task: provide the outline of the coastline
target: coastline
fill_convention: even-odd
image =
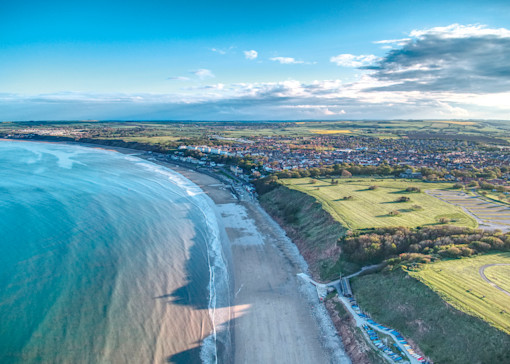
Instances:
[[[265,211],[257,201],[239,201],[222,182],[208,175],[171,163],[150,160],[152,162],[164,166],[182,175],[200,187],[211,199],[226,233],[232,256],[232,264],[234,287],[232,318],[233,344],[234,353],[232,358],[235,363],[263,363],[282,362],[305,363],[321,362],[346,363],[350,362],[331,319],[325,307],[318,302],[314,288],[297,279],[297,273],[308,271],[308,266],[297,247],[286,235],[284,231]]]
[[[231,302],[228,321],[222,329],[232,333],[232,355],[228,354],[229,349],[225,348],[225,360],[219,362],[252,363],[290,362],[298,363],[313,363],[318,362],[351,363],[326,310],[317,300],[315,292],[298,280],[296,274],[308,270],[307,264],[296,247],[285,234],[283,230],[262,208],[257,201],[239,201],[223,183],[211,176],[170,163],[149,159],[150,162],[161,165],[183,176],[198,186],[210,199],[217,218],[224,252],[226,252],[231,280]],[[67,142],[67,144],[103,149],[132,155],[146,160],[150,158],[144,151],[82,143]]]

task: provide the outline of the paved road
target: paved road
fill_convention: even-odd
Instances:
[[[479,273],[482,278],[483,279],[488,283],[494,287],[501,291],[507,295],[510,296],[510,292],[509,292],[502,288],[497,285],[487,278],[484,272],[486,268],[494,266],[510,266],[510,264],[501,263],[499,264],[490,264],[482,266],[479,270]]]

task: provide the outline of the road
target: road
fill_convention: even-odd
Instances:
[[[484,280],[492,286],[496,288],[507,295],[510,296],[510,292],[509,292],[502,288],[497,285],[487,278],[484,272],[486,268],[488,268],[494,266],[510,266],[510,264],[500,263],[498,264],[490,264],[482,266],[479,270],[479,273],[483,280]]]

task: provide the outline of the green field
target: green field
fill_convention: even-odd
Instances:
[[[501,263],[510,264],[510,253],[495,253],[475,257],[444,261],[426,265],[419,271],[409,273],[433,289],[446,301],[455,307],[465,312],[479,317],[510,335],[510,297],[482,279],[479,273],[480,267],[489,264]],[[486,277],[510,292],[510,266],[494,266],[486,269]]]
[[[508,292],[510,292],[510,266],[494,266],[486,269],[485,272],[486,277],[494,283]]]
[[[400,270],[391,272],[372,274],[357,277],[352,280],[352,288],[359,305],[371,315],[375,321],[395,329],[411,340],[436,364],[457,363],[475,363],[479,364],[510,363],[510,335],[492,326],[487,322],[458,310],[443,301],[441,297],[421,282],[411,277],[405,272]]]
[[[437,224],[440,218],[447,218],[455,225],[473,227],[477,226],[476,221],[457,207],[424,193],[425,190],[442,189],[452,188],[450,183],[428,183],[398,179],[379,179],[375,180],[370,178],[340,179],[338,185],[331,185],[330,179],[316,180],[316,183],[311,183],[311,178],[302,178],[300,179],[283,179],[282,183],[289,188],[303,192],[315,197],[334,218],[350,229],[361,229],[379,227],[400,226],[413,227]],[[417,193],[404,191],[411,186],[420,188],[422,192]],[[410,202],[394,202],[401,196],[410,197]],[[396,210],[400,213],[393,217],[390,212]],[[376,185],[378,189],[372,190],[368,189],[371,185]],[[353,199],[343,199],[350,195]],[[417,204],[422,208],[416,208]]]

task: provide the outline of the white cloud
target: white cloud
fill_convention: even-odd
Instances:
[[[411,31],[409,35],[415,38],[421,38],[425,36],[432,36],[445,39],[458,38],[464,38],[483,37],[492,36],[500,38],[510,38],[510,30],[503,28],[487,28],[487,26],[478,24],[474,25],[462,25],[457,23],[442,27],[435,27],[428,29]]]
[[[217,53],[221,55],[224,55],[228,53],[235,48],[235,46],[231,46],[227,48],[210,48],[210,51]]]
[[[339,54],[341,55],[334,56],[330,58],[330,62],[332,62],[339,66],[348,67],[360,67],[367,66],[373,63],[379,59],[376,55],[363,55],[343,54]]]
[[[0,94],[0,106],[3,111],[2,118],[6,120],[41,119],[49,118],[64,119],[155,119],[159,120],[181,118],[200,120],[218,120],[239,119],[243,120],[266,119],[280,120],[318,118],[337,119],[347,114],[351,119],[420,118],[462,117],[469,118],[506,118],[510,112],[510,106],[507,102],[510,92],[487,95],[459,93],[447,91],[437,92],[424,91],[388,90],[381,86],[387,85],[387,81],[382,81],[366,73],[357,81],[350,83],[343,83],[338,80],[321,80],[305,83],[296,80],[279,82],[223,84],[214,84],[191,88],[175,94],[106,94],[64,93],[37,95]],[[382,91],[370,91],[379,87]]]
[[[216,76],[210,70],[206,69],[200,69],[190,72],[192,73],[202,80],[209,78],[213,78]]]
[[[303,61],[299,61],[294,59],[296,58],[288,57],[273,57],[269,60],[280,62],[278,63],[285,64],[301,64],[306,63]]]
[[[221,49],[213,48],[209,49],[213,52],[214,52],[218,53],[222,55],[226,54],[226,51]]]
[[[244,51],[245,58],[251,60],[253,60],[257,58],[258,56],[258,52],[254,50],[247,50],[249,51]]]
[[[375,41],[372,43],[379,44],[404,44],[411,40],[411,38],[402,38],[400,39],[395,39],[385,40]]]

